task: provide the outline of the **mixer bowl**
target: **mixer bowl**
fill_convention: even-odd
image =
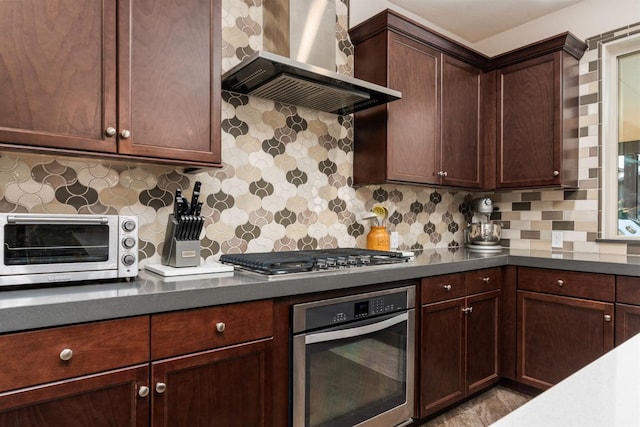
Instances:
[[[501,225],[493,223],[474,223],[469,226],[469,232],[468,237],[470,242],[474,244],[485,245],[493,245],[498,244],[501,236]]]

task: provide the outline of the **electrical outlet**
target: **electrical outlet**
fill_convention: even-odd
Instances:
[[[393,232],[390,233],[390,248],[393,249],[397,249],[399,245],[399,243],[398,232],[393,231]]]
[[[551,246],[553,248],[562,248],[563,246],[563,233],[560,231],[552,231],[552,235]]]

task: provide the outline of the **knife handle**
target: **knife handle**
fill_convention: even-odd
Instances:
[[[187,212],[191,215],[197,215],[196,212],[197,207],[200,194],[201,182],[197,181],[196,181],[194,185],[194,189],[192,195],[189,212]]]
[[[194,240],[199,240],[203,227],[204,223],[204,217],[201,217],[201,216],[197,218],[196,232],[195,233]]]
[[[182,194],[180,189],[177,189],[175,193],[174,202],[174,217],[177,219],[181,212],[182,207],[181,204],[182,198]]]

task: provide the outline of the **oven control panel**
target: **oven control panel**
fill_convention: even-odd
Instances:
[[[299,311],[304,311],[304,323],[303,330],[308,330],[340,324],[356,320],[360,320],[405,310],[413,307],[414,288],[403,288],[390,291],[376,292],[348,297],[305,304],[301,304],[298,306],[308,306]],[[296,308],[294,305],[294,319]]]

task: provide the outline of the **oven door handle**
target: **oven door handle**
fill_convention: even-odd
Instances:
[[[305,337],[305,344],[311,344],[361,336],[380,331],[400,323],[408,321],[409,317],[409,312],[404,312],[391,318],[390,318],[361,326],[352,328],[335,330],[333,331],[308,334]]]

